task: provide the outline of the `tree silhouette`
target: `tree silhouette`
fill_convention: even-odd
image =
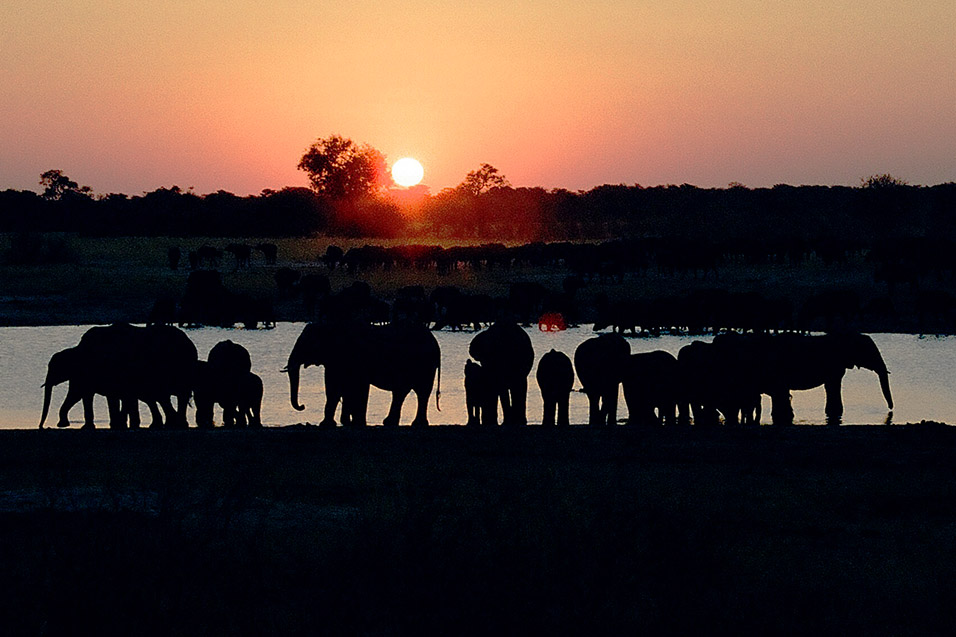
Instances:
[[[332,135],[326,139],[320,138],[309,147],[298,164],[298,169],[307,173],[311,185],[315,192],[333,199],[352,199],[364,196],[380,194],[387,185],[389,178],[385,157],[381,152],[366,144],[359,146],[350,139],[337,135]]]
[[[508,180],[500,173],[498,169],[486,163],[482,163],[478,170],[472,171],[468,173],[465,179],[456,189],[477,196],[494,188],[511,186]]]
[[[78,194],[88,196],[92,193],[91,188],[87,186],[79,187],[78,183],[68,178],[61,170],[55,169],[51,169],[41,174],[39,184],[45,188],[42,195],[45,199],[59,201],[68,193]]]
[[[873,175],[860,181],[863,188],[875,189],[886,188],[892,188],[909,185],[906,181],[895,177],[889,173]]]

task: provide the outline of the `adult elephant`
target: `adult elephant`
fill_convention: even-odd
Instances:
[[[574,355],[574,368],[588,398],[589,404],[589,426],[616,424],[619,387],[624,375],[630,354],[630,345],[620,334],[608,333],[585,340],[576,349]]]
[[[527,424],[527,380],[534,363],[535,356],[530,337],[526,331],[514,322],[497,322],[474,336],[469,345],[469,355],[480,363],[490,379],[493,392],[502,407],[502,426],[523,426]],[[496,412],[489,420],[494,424],[498,424]]]
[[[679,421],[676,414],[679,401],[680,385],[679,381],[678,360],[673,354],[660,350],[631,354],[625,367],[622,381],[624,397],[628,410],[628,424],[649,425],[647,424],[675,424]],[[681,421],[686,420],[686,415],[681,408]]]
[[[44,386],[44,401],[40,424],[42,429],[49,410],[53,387],[63,382],[69,382],[68,394],[60,408],[57,426],[69,426],[68,414],[71,408],[82,399],[84,406],[85,428],[94,427],[93,394],[105,395],[110,407],[110,423],[113,428],[135,427],[139,426],[138,399],[146,402],[150,407],[153,417],[152,427],[163,427],[163,418],[157,405],[165,411],[167,427],[187,427],[186,408],[191,394],[197,356],[196,348],[187,335],[177,328],[165,325],[137,327],[126,324],[92,327],[83,336],[77,346],[56,353],[50,360]],[[174,410],[171,398],[175,396],[178,401]]]
[[[240,409],[240,404],[246,407],[253,398],[246,395],[250,390],[254,390],[255,381],[251,377],[251,358],[246,348],[230,340],[224,340],[213,346],[209,353],[207,362],[198,362],[194,394],[196,405],[196,420],[199,427],[208,428],[213,426],[213,407],[218,403],[223,409],[223,425],[227,427],[236,426],[238,418],[246,412]],[[258,401],[261,406],[261,396]]]
[[[566,426],[570,424],[569,417],[569,402],[574,380],[574,372],[571,360],[567,355],[554,349],[552,349],[540,358],[536,372],[536,379],[542,395],[543,405],[542,425],[549,426]]]
[[[772,401],[772,419],[774,424],[792,424],[794,418],[789,396],[792,390],[805,390],[823,386],[826,393],[825,415],[828,424],[840,424],[843,415],[842,380],[847,369],[857,367],[871,370],[877,374],[884,399],[890,411],[894,408],[889,382],[889,372],[877,346],[868,335],[857,333],[832,333],[823,335],[779,334],[741,337],[732,347],[740,348],[741,357],[754,371],[754,381],[759,391],[769,395]]]
[[[384,419],[384,426],[398,426],[405,397],[413,390],[417,396],[417,411],[412,426],[427,426],[427,402],[435,383],[436,372],[439,372],[439,394],[440,390],[440,348],[433,334],[424,325],[408,323],[393,323],[382,327],[353,322],[309,323],[297,339],[290,354],[286,370],[289,375],[291,404],[298,411],[305,409],[298,399],[300,369],[313,365],[325,365],[326,404],[321,425],[335,425],[335,413],[338,403],[342,401],[343,425],[365,426],[369,386],[373,385],[393,393],[388,415]]]
[[[692,412],[695,426],[718,425],[722,414],[726,425],[747,424],[759,424],[760,414],[760,393],[757,377],[760,372],[749,349],[747,337],[731,333],[716,337],[712,343],[697,341],[683,347],[678,354],[681,408],[689,407]]]

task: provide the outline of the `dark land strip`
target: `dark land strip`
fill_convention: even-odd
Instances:
[[[0,617],[9,633],[55,634],[81,627],[111,632],[215,634],[335,632],[389,634],[639,630],[652,633],[721,632],[920,634],[947,632],[956,625],[956,430],[936,423],[882,427],[762,427],[754,430],[531,428],[515,431],[479,431],[450,427],[326,431],[300,426],[251,431],[117,432],[0,431],[0,557],[7,591],[0,599]]]

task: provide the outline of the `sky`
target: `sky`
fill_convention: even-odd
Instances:
[[[484,162],[496,166],[514,185],[585,190],[604,184],[683,184],[722,188],[735,181],[753,187],[787,184],[859,185],[861,178],[887,172],[916,185],[956,181],[956,0],[661,1],[627,0],[418,1],[192,0],[109,1],[0,0],[0,188],[39,190],[39,174],[55,168],[96,192],[136,194],[174,185],[204,193],[222,189],[242,195],[308,183],[296,164],[315,139],[339,134],[383,151],[390,163],[406,155],[420,160],[431,192],[456,185]]]

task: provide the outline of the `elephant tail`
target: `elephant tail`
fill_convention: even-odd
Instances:
[[[440,412],[440,398],[441,392],[440,388],[441,370],[441,358],[439,353],[439,364],[437,370],[437,379],[436,402],[436,410]]]

